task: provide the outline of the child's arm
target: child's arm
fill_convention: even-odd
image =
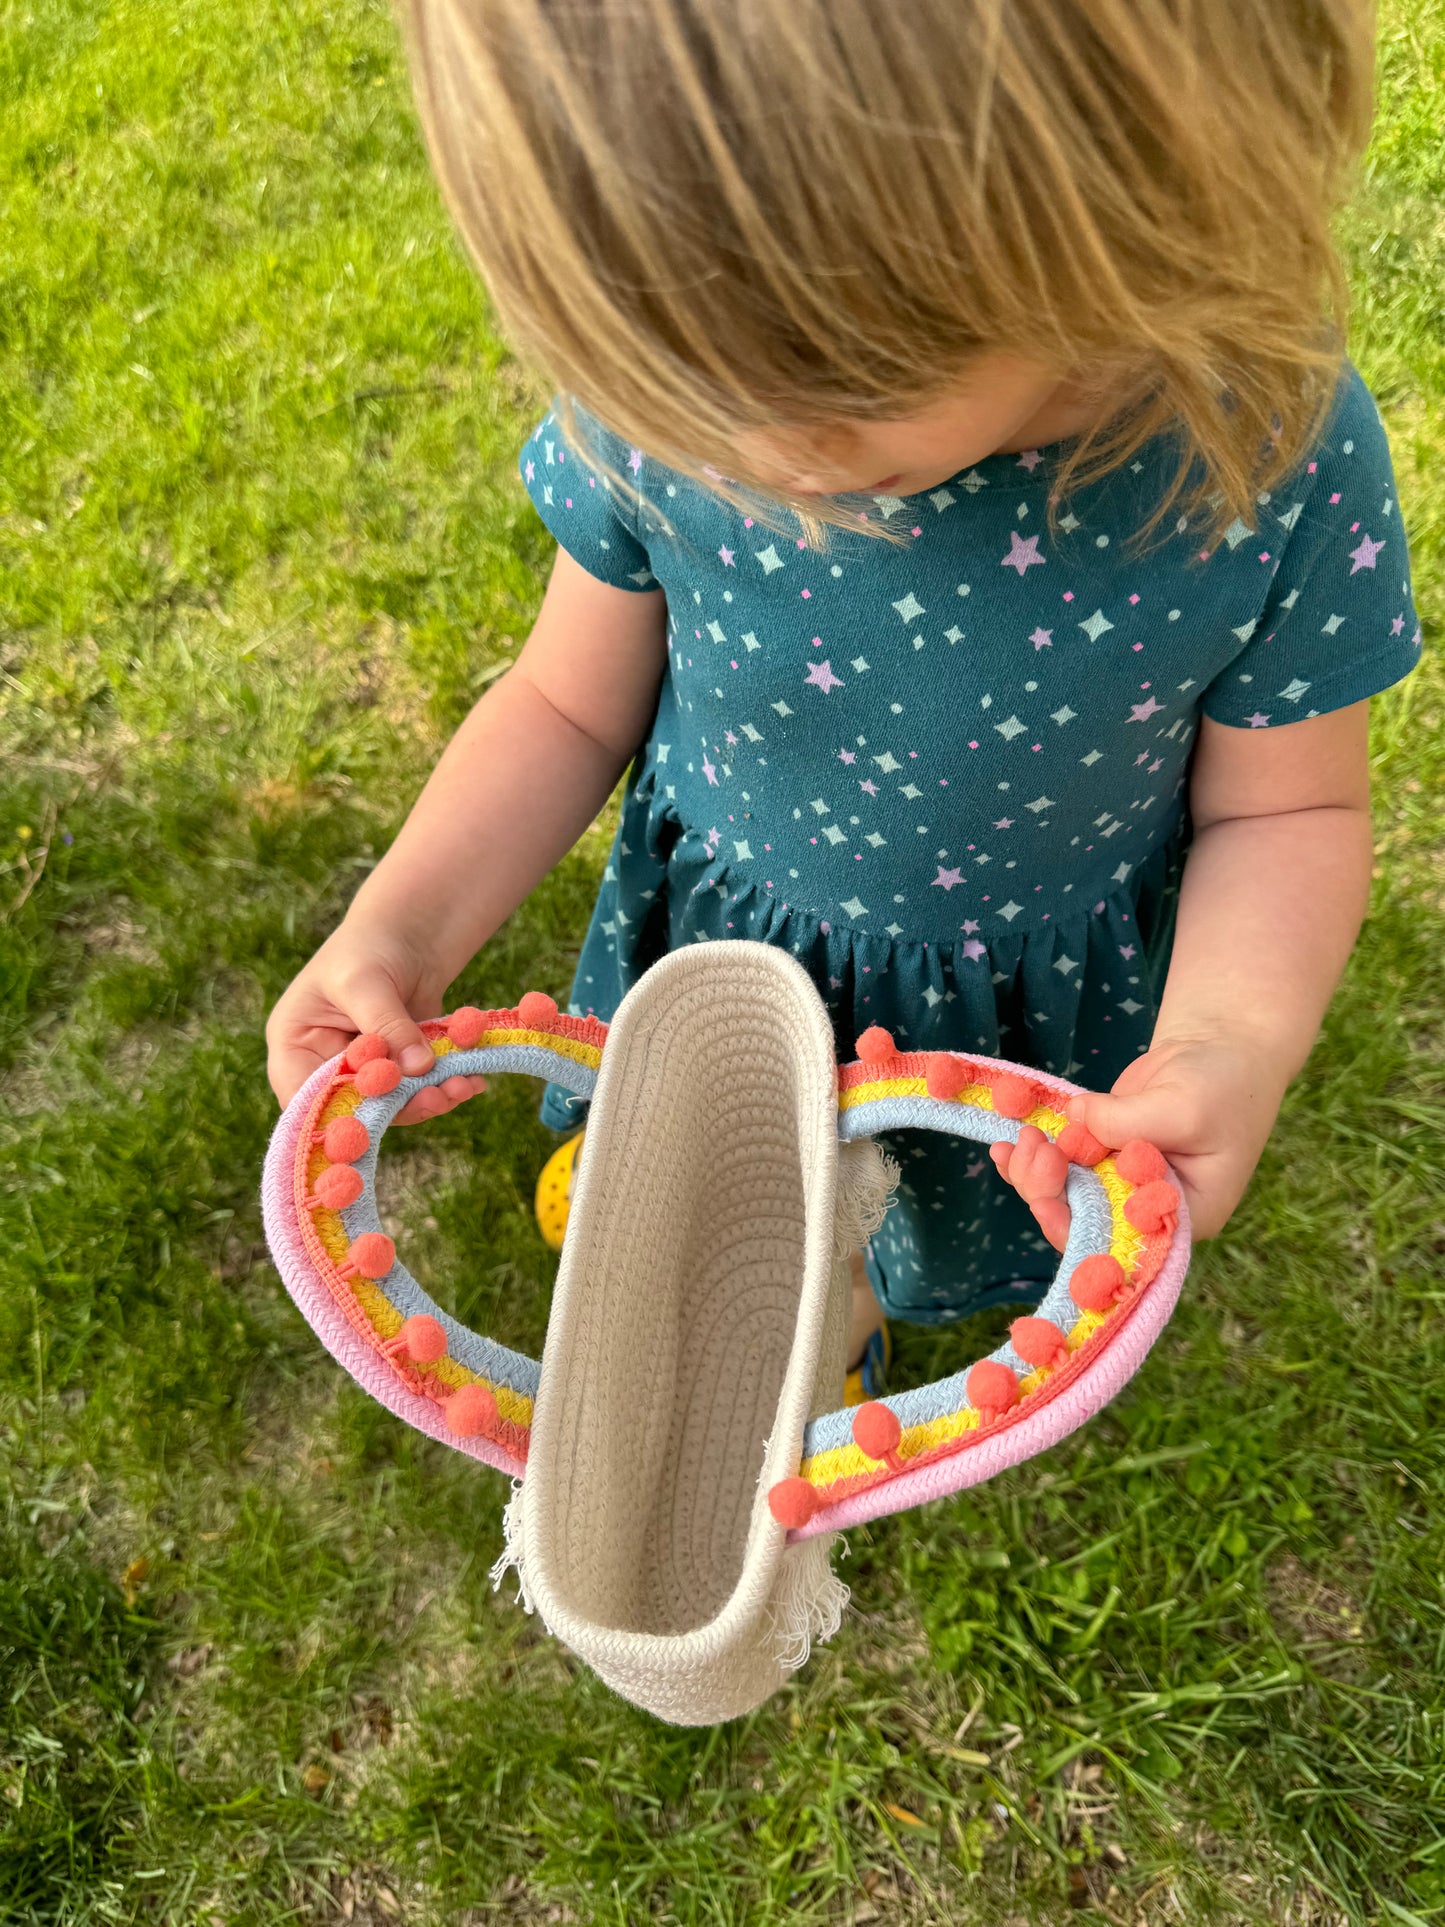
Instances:
[[[1366,909],[1371,862],[1367,702],[1284,727],[1255,731],[1204,721],[1191,775],[1190,799],[1195,835],[1187,857],[1173,954],[1152,1047],[1120,1076],[1111,1093],[1075,1099],[1068,1111],[1111,1147],[1141,1136],[1159,1145],[1180,1173],[1197,1235],[1210,1236],[1222,1228],[1242,1195],[1274,1122],[1285,1089],[1308,1055]],[[1049,1199],[1037,1215],[1050,1239],[1067,1226],[1067,1206]]]
[[[477,703],[448,746],[391,848],[358,892],[344,920],[283,994],[267,1023],[270,1080],[283,1105],[316,1066],[338,1052],[361,1029],[386,1036],[405,1071],[424,1068],[433,1060],[414,1019],[441,1013],[445,991],[455,975],[593,820],[648,730],[665,664],[665,600],[661,590],[637,594],[597,582],[563,551],[559,554],[539,617],[513,668]],[[480,1087],[480,1081],[455,1078],[413,1100],[405,1119],[437,1115]]]

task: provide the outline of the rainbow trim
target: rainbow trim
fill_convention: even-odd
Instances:
[[[608,1027],[594,1019],[566,1016],[549,998],[531,992],[516,1009],[460,1012],[422,1026],[437,1061],[429,1073],[407,1079],[388,1066],[380,1080],[339,1057],[305,1094],[288,1187],[295,1226],[313,1277],[391,1384],[387,1404],[441,1437],[448,1401],[463,1387],[480,1384],[492,1397],[496,1414],[471,1450],[518,1476],[525,1467],[540,1367],[536,1361],[467,1330],[435,1304],[407,1270],[382,1228],[376,1204],[375,1173],[380,1141],[391,1121],[418,1090],[452,1075],[519,1072],[554,1081],[585,1099],[595,1087]],[[1071,1163],[1067,1191],[1073,1224],[1057,1275],[1035,1316],[1054,1325],[1063,1340],[1054,1362],[1032,1366],[1007,1342],[980,1364],[1003,1369],[1016,1384],[1016,1401],[1004,1409],[980,1408],[967,1391],[972,1370],[877,1402],[896,1418],[897,1444],[882,1460],[870,1457],[854,1439],[855,1411],[845,1408],[814,1420],[806,1430],[798,1480],[812,1492],[804,1511],[823,1511],[962,1453],[1035,1415],[1077,1382],[1108,1344],[1126,1329],[1181,1233],[1172,1215],[1145,1231],[1130,1218],[1130,1202],[1139,1190],[1109,1152],[1092,1166]],[[1015,1139],[1026,1124],[1055,1141],[1069,1128],[1062,1108],[1077,1087],[1003,1062],[942,1052],[902,1053],[877,1029],[859,1039],[860,1059],[839,1071],[839,1134],[847,1140],[902,1127],[932,1128],[984,1142]],[[1069,1292],[1080,1263],[1106,1255],[1117,1261],[1124,1282],[1115,1302],[1097,1310],[1080,1309]],[[424,1364],[411,1357],[397,1334],[421,1313],[446,1333],[446,1351]],[[354,1201],[338,1209],[317,1202],[317,1184],[339,1163],[349,1163],[362,1181]],[[352,1159],[331,1158],[322,1140],[328,1125],[350,1116],[365,1127],[367,1148]],[[349,1255],[369,1236],[390,1251],[391,1261],[378,1277],[358,1273]],[[367,1096],[359,1086],[391,1077],[391,1088]]]

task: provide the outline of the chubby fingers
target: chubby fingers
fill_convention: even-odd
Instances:
[[[417,1123],[447,1114],[468,1099],[485,1091],[487,1085],[485,1077],[455,1075],[434,1086],[429,1086],[416,1094],[394,1120],[399,1124]]]
[[[1015,1143],[1001,1142],[990,1146],[990,1156],[998,1170],[1026,1202],[1045,1237],[1058,1250],[1064,1249],[1072,1216],[1064,1197],[1069,1164],[1063,1152],[1038,1127],[1024,1124]]]

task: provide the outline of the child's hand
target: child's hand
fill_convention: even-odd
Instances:
[[[1183,1186],[1195,1237],[1213,1237],[1227,1221],[1245,1189],[1273,1125],[1288,1079],[1272,1062],[1258,1039],[1230,1037],[1212,1039],[1162,1040],[1125,1070],[1109,1094],[1083,1094],[1067,1104],[1068,1119],[1084,1124],[1103,1144],[1115,1149],[1134,1138],[1145,1138],[1165,1154]],[[1063,1249],[1069,1223],[1061,1155],[1041,1134],[1026,1128],[1017,1147],[994,1146],[995,1163],[1030,1204],[1041,1229],[1056,1249]]]
[[[430,961],[400,939],[359,932],[344,922],[289,985],[272,1012],[266,1028],[269,1080],[283,1108],[314,1070],[346,1047],[357,1033],[370,1030],[384,1037],[404,1073],[415,1075],[430,1068],[435,1058],[414,1017],[440,1015],[446,984],[437,980]],[[395,1121],[409,1123],[442,1115],[486,1087],[483,1078],[455,1076],[416,1095]]]

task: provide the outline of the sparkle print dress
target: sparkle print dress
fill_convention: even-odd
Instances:
[[[627,781],[619,829],[574,980],[573,1010],[607,1019],[648,964],[685,942],[741,937],[785,946],[807,966],[832,1012],[840,1056],[875,1022],[912,1047],[1005,1055],[1104,1089],[1150,1041],[1163,985],[1187,830],[1187,772],[1201,714],[1234,728],[1273,729],[1368,698],[1410,671],[1421,647],[1386,439],[1371,396],[1350,370],[1321,444],[1295,478],[1211,544],[1181,518],[1142,556],[1130,542],[1173,473],[1174,453],[1161,445],[1071,500],[1051,536],[1046,507],[1057,450],[994,455],[924,496],[875,499],[865,512],[908,537],[902,545],[831,529],[821,551],[746,516],[700,486],[592,428],[607,465],[636,484],[635,500],[567,444],[550,416],[526,444],[520,463],[530,497],[557,540],[590,574],[623,589],[666,592],[669,656],[654,722]],[[972,1145],[918,1132],[889,1143],[904,1170],[898,1200],[870,1251],[870,1276],[886,1310],[914,1321],[941,1322],[993,1303],[1037,1296],[1055,1265],[1028,1212]],[[579,1121],[574,1099],[553,1088],[543,1114],[557,1128]]]

